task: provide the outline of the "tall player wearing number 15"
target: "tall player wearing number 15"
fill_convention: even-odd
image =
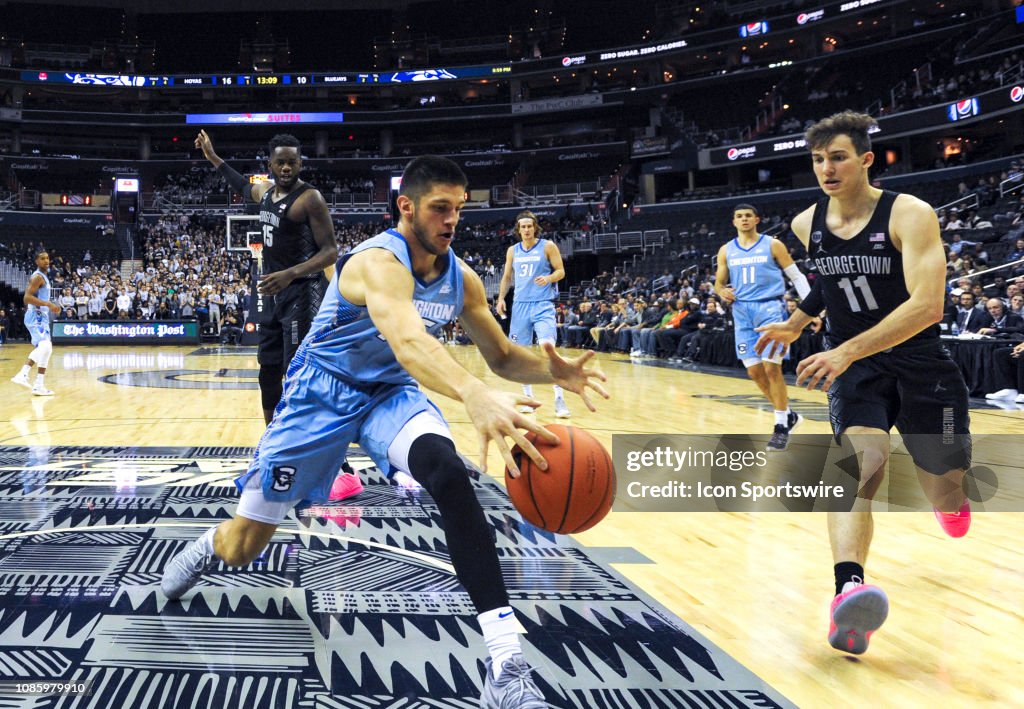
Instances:
[[[269,424],[282,397],[284,373],[317,314],[338,257],[333,224],[325,200],[319,191],[299,178],[302,163],[300,142],[293,136],[286,134],[274,135],[269,144],[269,168],[274,182],[252,184],[217,155],[206,132],[201,130],[194,143],[234,190],[240,193],[245,201],[259,204],[259,221],[263,239],[263,271],[257,285],[260,294],[269,301],[259,325],[259,383],[265,422]],[[343,473],[338,479],[331,499],[339,499],[357,493],[362,487],[357,476],[343,463]]]
[[[788,447],[789,435],[803,419],[789,408],[787,386],[781,370],[782,352],[762,357],[753,350],[759,336],[754,328],[783,320],[785,311],[781,299],[786,289],[783,273],[792,281],[802,299],[810,292],[809,284],[781,242],[757,231],[760,218],[756,208],[748,204],[740,204],[733,208],[733,223],[738,235],[722,246],[718,252],[715,291],[733,309],[736,355],[742,362],[750,377],[773,405],[775,418],[773,434],[767,445],[767,451],[783,451]]]

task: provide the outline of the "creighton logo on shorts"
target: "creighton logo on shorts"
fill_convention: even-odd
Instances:
[[[286,466],[275,466],[272,471],[273,481],[272,489],[276,491],[283,492],[289,491],[295,480],[296,470],[294,467]]]

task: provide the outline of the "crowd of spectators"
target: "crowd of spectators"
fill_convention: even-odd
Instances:
[[[153,187],[154,203],[159,206],[203,205],[209,197],[227,195],[229,191],[225,181],[219,172],[206,165],[193,165],[186,172],[168,173],[156,179]],[[373,180],[367,177],[345,177],[331,174],[312,167],[304,167],[303,179],[316,186],[327,200],[349,194],[361,194],[368,195],[367,202],[372,202],[374,187]],[[265,155],[260,154],[249,160],[266,161]]]
[[[142,265],[134,273],[121,275],[119,261],[94,262],[87,254],[73,263],[51,250],[51,282],[64,319],[195,319],[227,341],[237,341],[250,304],[249,255],[227,250],[222,215],[170,212],[143,225]],[[569,296],[558,303],[556,316],[560,345],[627,354],[636,359],[657,358],[670,362],[713,361],[714,334],[731,331],[731,309],[714,294],[710,249],[714,240],[723,241],[729,230],[723,227],[720,239],[707,224],[694,221],[669,241],[676,258],[653,273],[641,265],[601,272],[592,279],[564,289]],[[980,214],[948,212],[939,216],[948,257],[951,286],[944,328],[947,333],[977,333],[994,337],[1024,337],[1024,327],[1016,329],[1016,315],[1024,315],[1024,294],[1015,279],[1024,276],[1024,194],[999,198],[998,183],[1024,175],[1016,164],[1003,173],[978,179],[975,185],[961,184],[959,192],[978,196]],[[511,221],[462,225],[455,249],[465,262],[493,284],[502,272],[505,250],[514,241]],[[389,226],[386,221],[354,224],[337,219],[335,229],[340,255]],[[596,226],[584,216],[555,222],[541,219],[544,235],[557,238]],[[0,247],[7,259],[27,264],[40,244],[20,242]],[[3,337],[16,336],[22,309],[11,302],[0,316]],[[765,216],[764,227],[787,232],[785,216]],[[970,238],[994,227],[993,220],[1001,224],[995,240]],[[1013,266],[988,275],[979,272],[1003,263]],[[820,324],[814,323],[806,337],[812,341],[819,337]],[[448,332],[450,340],[467,341],[457,328]],[[785,308],[796,308],[795,297],[787,294]]]

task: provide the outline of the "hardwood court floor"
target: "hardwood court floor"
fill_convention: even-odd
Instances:
[[[972,706],[1024,706],[1019,678],[1024,672],[1024,553],[1024,512],[977,514],[970,535],[958,541],[945,537],[929,513],[877,513],[868,577],[890,595],[891,615],[865,655],[856,658],[833,651],[825,641],[832,577],[824,515],[785,513],[615,513],[577,540],[588,546],[631,547],[654,563],[615,565],[618,571],[801,707],[827,707],[851,704],[881,707]],[[0,445],[254,446],[262,431],[253,354],[197,353],[196,347],[148,349],[140,353],[124,348],[56,349],[46,383],[58,396],[42,400],[8,382],[30,349],[22,344],[0,348]],[[574,424],[588,429],[609,446],[614,433],[768,433],[772,422],[753,385],[744,379],[629,362],[620,356],[598,356],[613,397],[592,414],[570,398]],[[1024,435],[1024,411],[991,409],[978,402],[971,419],[974,432]],[[800,433],[828,433],[824,394],[789,388],[795,409],[811,415]],[[476,457],[476,435],[460,404],[436,396],[463,453]],[[447,349],[463,365],[500,390],[517,391],[519,387],[490,375],[473,347]],[[549,388],[534,388],[545,405],[536,415],[541,422],[554,421]],[[501,462],[492,451],[488,469],[495,478]]]

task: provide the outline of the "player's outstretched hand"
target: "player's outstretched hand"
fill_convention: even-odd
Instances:
[[[506,317],[506,304],[504,299],[497,299],[497,302],[495,304],[495,310],[499,317],[504,318]]]
[[[839,376],[849,367],[853,360],[846,356],[841,347],[817,353],[806,358],[797,365],[797,371],[796,386],[802,386],[806,381],[808,390],[812,390],[822,384],[822,389],[827,391],[835,380]]]
[[[763,358],[772,358],[778,355],[783,355],[788,351],[790,344],[799,338],[802,331],[791,326],[788,321],[771,323],[754,329],[761,334],[754,348],[756,354]]]
[[[200,131],[195,140],[194,147],[201,150],[206,158],[212,162],[218,157],[212,146],[212,142],[205,130],[200,130]]]
[[[548,341],[541,346],[549,361],[549,371],[555,383],[560,386],[579,395],[590,411],[596,411],[596,407],[592,403],[586,391],[589,388],[604,398],[609,399],[610,395],[599,382],[607,381],[606,375],[595,368],[589,368],[584,366],[594,355],[594,351],[588,351],[579,357],[570,359],[562,358],[556,351],[554,345]]]
[[[540,406],[540,402],[530,397],[489,390],[482,385],[464,398],[463,402],[471,421],[478,431],[480,445],[480,469],[486,472],[488,448],[493,441],[512,477],[518,477],[520,472],[512,456],[511,449],[506,440],[508,436],[542,471],[547,469],[547,462],[533,444],[528,441],[521,429],[534,432],[544,441],[554,445],[559,443],[559,437],[540,425],[537,421],[516,411],[517,406],[530,406],[535,409]]]

